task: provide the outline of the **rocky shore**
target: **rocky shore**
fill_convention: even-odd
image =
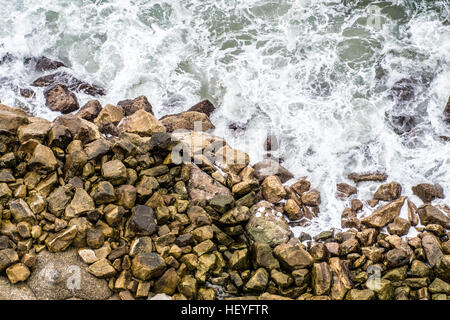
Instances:
[[[450,207],[433,205],[435,198],[445,198],[441,186],[419,183],[412,190],[424,203],[414,203],[402,195],[402,185],[389,179],[388,174],[379,172],[350,174],[347,183],[338,184],[336,196],[351,204],[342,214],[342,230],[327,230],[314,237],[304,233],[295,238],[290,226],[306,225],[320,213],[321,195],[305,177],[287,186],[293,176],[274,159],[266,159],[251,166],[249,156],[243,151],[234,149],[221,138],[210,135],[206,131],[215,127],[208,117],[215,107],[205,100],[185,112],[156,119],[146,96],[103,106],[94,99],[81,108],[69,85],[50,83],[45,92],[48,107],[64,113],[52,122],[32,116],[25,111],[0,104],[0,299],[208,299],[387,300],[448,300],[450,296]],[[357,199],[358,183],[378,184],[372,199]],[[189,161],[178,161],[173,151],[180,146]],[[363,205],[372,208],[371,215],[360,217]],[[409,219],[399,217],[402,206],[407,206]],[[415,227],[419,233],[413,238],[404,237]],[[199,121],[204,132],[193,131]],[[272,140],[267,149],[276,147]],[[444,116],[449,115],[448,104]]]

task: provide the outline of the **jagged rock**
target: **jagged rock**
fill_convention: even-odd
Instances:
[[[389,201],[395,200],[399,198],[401,196],[402,188],[400,184],[396,182],[391,182],[386,184],[382,184],[377,190],[374,196],[374,199],[378,200]]]
[[[375,300],[376,296],[374,291],[367,289],[360,290],[356,289],[352,289],[347,293],[346,298],[346,300]]]
[[[127,225],[127,229],[133,233],[137,235],[144,236],[148,236],[156,232],[157,227],[153,212],[153,209],[147,206],[143,205],[136,205],[132,210],[132,214],[130,219]]]
[[[230,194],[218,194],[212,198],[209,202],[209,205],[215,210],[219,213],[224,213],[230,210],[234,207],[235,202],[233,196]]]
[[[37,168],[49,171],[55,170],[58,164],[54,154],[51,149],[44,145],[38,144],[34,149],[32,156],[27,164],[32,168]]]
[[[92,96],[102,95],[106,94],[104,89],[96,85],[92,85],[82,81],[65,72],[58,72],[40,77],[31,84],[34,86],[41,87],[45,87],[50,86],[56,84],[67,86],[69,90],[76,91],[80,91]]]
[[[449,229],[450,229],[450,217],[446,215],[441,211],[437,208],[429,204],[425,204],[427,205],[423,205],[418,208],[417,213],[420,219],[421,224],[425,225],[435,223],[433,224],[438,224],[443,226],[444,228]]]
[[[74,140],[75,139],[80,140],[84,143],[88,143],[95,140],[102,138],[102,136],[98,129],[98,127],[92,123],[75,115],[68,114],[57,117],[54,121],[54,126],[58,125],[66,127],[70,132]]]
[[[267,243],[272,247],[274,247],[289,240],[291,233],[288,223],[286,222],[281,213],[275,211],[272,205],[266,201],[262,201],[255,205],[251,209],[251,217],[245,228],[251,240],[258,242],[263,242]]]
[[[95,210],[95,205],[93,200],[85,190],[81,188],[76,188],[74,196],[72,200],[65,210],[65,217],[69,219],[83,215],[92,210]]]
[[[16,251],[12,249],[8,248],[0,250],[0,272],[1,272],[13,264],[19,261],[19,257]]]
[[[157,132],[166,132],[166,127],[151,114],[142,109],[137,111],[133,114],[123,120],[119,126],[119,131],[124,132],[134,133],[142,136],[150,136]]]
[[[277,176],[269,176],[264,179],[264,180],[261,186],[262,190],[262,194],[266,201],[270,202],[271,203],[276,203],[283,199],[286,195],[286,192],[280,180]]]
[[[325,261],[320,263],[314,263],[312,270],[312,282],[314,294],[318,296],[323,295],[327,295],[330,291],[332,279],[331,271],[329,266]]]
[[[127,117],[133,114],[137,111],[139,110],[143,110],[153,115],[152,105],[149,103],[148,99],[144,96],[140,96],[132,100],[131,99],[123,100],[117,103],[118,106],[122,107]]]
[[[245,270],[250,267],[249,258],[249,253],[247,249],[241,249],[243,250],[238,250],[234,251],[230,258],[228,262],[228,264],[231,270]]]
[[[393,222],[393,223],[388,224],[387,229],[388,227],[388,232],[393,235],[397,235],[402,236],[408,234],[409,230],[411,226],[410,222],[408,220],[398,217],[396,217]]]
[[[94,200],[97,205],[113,202],[116,200],[116,197],[113,185],[110,182],[106,181],[101,181],[96,185],[94,186],[92,191],[90,195]]]
[[[189,182],[188,183],[188,188],[189,198],[193,201],[210,200],[219,194],[226,195],[231,195],[230,190],[218,182],[214,180],[211,176],[204,172],[197,166],[193,164],[191,165]]]
[[[200,112],[192,111],[188,111],[177,114],[163,116],[159,121],[166,127],[168,132],[172,132],[181,129],[194,131],[203,131],[205,132],[211,129],[214,129],[215,127],[211,122],[209,118],[206,114]],[[194,128],[196,124],[198,128]]]
[[[149,280],[149,279],[158,277],[162,275],[166,269],[166,264],[159,254],[153,253],[142,253],[135,256],[132,260],[132,264],[131,269],[134,276],[139,279],[145,281]]]
[[[385,256],[388,268],[392,268],[399,267],[405,265],[409,263],[409,257],[407,253],[403,250],[399,249],[393,249],[389,251],[388,251]]]
[[[431,293],[441,293],[450,294],[450,284],[438,278],[434,278],[436,279],[429,285],[429,289]]]
[[[106,154],[110,151],[112,146],[110,142],[102,138],[94,141],[90,143],[85,146],[84,151],[87,155],[87,159],[90,160],[95,159]]]
[[[203,113],[210,117],[210,116],[215,109],[215,106],[208,100],[204,100],[200,102],[188,109],[188,111],[193,111]]]
[[[9,280],[12,284],[15,284],[19,282],[23,282],[27,280],[31,274],[30,271],[26,265],[22,263],[18,263],[11,266],[6,269],[6,274]]]
[[[77,226],[71,226],[66,229],[54,234],[49,235],[46,239],[45,243],[47,247],[50,252],[54,252],[65,251],[70,245],[74,240],[77,235],[78,230]]]
[[[444,256],[442,252],[441,247],[439,241],[433,234],[429,233],[425,233],[422,239],[422,245],[425,251],[428,262],[432,267],[436,266],[443,258]]]
[[[99,126],[106,123],[111,123],[115,125],[119,124],[119,123],[125,115],[124,111],[121,106],[116,106],[108,104],[104,107],[103,108],[98,115],[94,120],[94,123],[98,126]]]
[[[269,279],[269,275],[267,271],[263,268],[260,268],[256,270],[254,274],[245,285],[243,290],[245,291],[243,292],[260,292],[264,291],[268,283]]]
[[[64,114],[67,114],[79,109],[78,101],[74,93],[70,92],[67,86],[59,84],[57,84],[44,92],[46,100],[46,105],[53,111],[58,111]]]
[[[99,114],[102,109],[102,107],[99,101],[97,100],[89,100],[76,114],[77,116],[88,121],[93,121]]]
[[[15,199],[10,202],[10,203],[9,207],[14,220],[17,223],[24,221],[31,223],[32,223],[36,220],[36,216],[35,215],[31,210],[27,203],[22,199]]]
[[[274,248],[274,254],[276,258],[280,261],[281,265],[290,270],[300,269],[308,267],[312,264],[314,260],[310,254],[303,248],[299,245],[293,245],[284,243],[279,245]]]
[[[106,162],[102,166],[102,175],[105,179],[110,181],[113,185],[119,185],[125,183],[127,179],[127,171],[125,165],[119,160],[114,160]]]
[[[385,226],[399,216],[402,207],[406,197],[402,197],[399,199],[391,202],[384,206],[378,209],[371,215],[361,220],[364,225],[375,228],[380,228]]]
[[[413,193],[419,197],[425,203],[433,201],[435,198],[439,198],[443,199],[444,197],[443,188],[441,187],[442,186],[423,183],[417,185],[412,187],[412,189]]]
[[[271,247],[267,243],[263,242],[254,242],[251,246],[251,253],[253,264],[255,268],[262,267],[268,269],[268,270],[277,269],[281,266],[278,261],[273,255],[273,251]]]
[[[59,217],[65,210],[69,203],[72,199],[72,194],[73,196],[72,190],[67,186],[63,186],[65,187],[60,187],[56,189],[48,196],[47,201],[47,207],[50,212]]]
[[[273,159],[265,159],[253,165],[254,173],[254,177],[261,183],[266,177],[274,175],[278,177],[283,184],[294,177],[292,173],[285,168],[279,164],[279,162]]]
[[[107,259],[103,258],[104,259],[101,259],[89,266],[88,271],[90,273],[96,277],[99,278],[110,278],[110,277],[115,275],[116,271],[111,264]]]
[[[248,208],[244,206],[238,206],[228,211],[220,217],[219,221],[221,224],[228,225],[234,225],[242,223],[248,221],[250,218],[250,212]]]
[[[215,152],[215,163],[225,172],[230,173],[237,174],[248,165],[250,160],[248,154],[240,150],[230,148],[229,146],[224,146]]]
[[[17,133],[20,142],[22,143],[29,139],[34,139],[40,142],[40,143],[44,143],[47,137],[47,135],[51,127],[51,123],[46,121],[38,121],[20,127],[18,128]]]
[[[59,61],[53,60],[48,58],[44,56],[38,58],[34,58],[30,59],[35,61],[35,70],[39,72],[54,70],[63,67],[65,67],[65,64]]]
[[[292,199],[288,199],[285,204],[283,208],[290,221],[291,220],[292,221],[301,219],[303,216],[303,212],[301,208],[296,201]]]
[[[154,291],[157,293],[164,293],[168,295],[173,295],[175,292],[179,283],[180,283],[180,278],[174,268],[171,268],[164,272],[164,273],[156,282],[155,280]]]
[[[62,300],[68,299],[73,297],[82,299],[93,300],[105,300],[113,294],[108,287],[107,281],[96,278],[87,271],[88,266],[79,258],[75,249],[70,249],[64,252],[52,253],[45,251],[40,252],[37,256],[35,268],[27,282],[28,285],[34,293],[37,299]]]
[[[12,108],[4,105],[0,103],[0,130],[10,131],[14,133],[16,132],[18,128],[29,123],[28,114],[22,110],[17,108]]]
[[[178,286],[178,291],[182,294],[188,299],[195,299],[197,292],[197,281],[193,276],[189,275],[185,275],[181,280]]]
[[[356,183],[362,182],[365,181],[377,181],[382,182],[386,180],[388,176],[384,173],[379,172],[375,172],[373,173],[352,173],[348,175],[348,178]]]
[[[357,193],[357,188],[352,186],[345,183],[340,183],[338,184],[337,185],[337,196],[340,198],[347,198],[351,196],[352,195]]]
[[[311,206],[316,206],[320,205],[321,201],[320,192],[317,190],[313,189],[313,190],[306,192],[301,195],[301,200],[303,204]]]
[[[352,289],[353,284],[349,276],[349,270],[347,264],[338,258],[334,257],[329,259],[329,263],[332,274],[332,283],[331,290],[330,294],[332,299],[337,300],[343,300],[349,290]]]
[[[416,205],[411,201],[409,200],[407,200],[408,212],[408,219],[412,226],[416,226],[418,224],[417,209]]]

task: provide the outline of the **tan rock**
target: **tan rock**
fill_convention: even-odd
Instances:
[[[119,127],[122,132],[128,132],[138,134],[141,136],[150,136],[154,133],[159,132],[166,132],[166,127],[151,114],[141,109],[136,112],[130,116],[124,119]]]
[[[22,110],[17,108],[13,108],[0,104],[0,129],[7,130],[7,131],[16,132],[19,127],[23,125],[27,125],[29,122],[28,118],[28,114]]]
[[[69,219],[80,216],[90,211],[95,209],[95,205],[93,200],[85,190],[81,188],[77,188],[75,192],[74,196],[72,200],[65,210],[65,218]]]
[[[77,231],[77,226],[71,226],[66,229],[59,232],[55,234],[52,234],[46,238],[45,242],[47,247],[50,252],[57,252],[66,250],[70,245],[73,241],[77,235],[78,229]]]
[[[94,122],[97,126],[99,126],[106,123],[111,123],[115,125],[119,124],[119,123],[125,115],[124,111],[121,106],[116,106],[108,104],[103,108],[95,119]]]
[[[43,169],[48,171],[52,171],[55,170],[58,164],[54,154],[52,150],[46,146],[42,145],[43,144],[38,144],[34,149],[32,156],[28,163],[31,168],[38,168]]]
[[[401,198],[390,203],[378,209],[371,215],[361,220],[362,223],[367,226],[376,228],[380,228],[385,226],[399,216],[402,207],[406,197],[401,197]]]
[[[167,129],[168,132],[172,132],[181,129],[193,131],[207,131],[215,128],[206,114],[194,111],[188,111],[177,114],[171,115],[167,115],[161,118],[160,121]],[[194,126],[197,125],[197,128]]]
[[[271,203],[275,203],[280,201],[281,200],[286,196],[286,192],[280,180],[277,176],[267,176],[269,177],[265,178],[261,186],[262,190],[262,194],[264,198],[267,201]]]
[[[11,283],[13,284],[26,281],[29,277],[31,273],[27,266],[25,264],[21,263],[17,263],[7,268],[6,271],[7,276]]]

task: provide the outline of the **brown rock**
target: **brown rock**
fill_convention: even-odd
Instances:
[[[164,293],[168,295],[173,295],[175,292],[179,283],[180,283],[180,278],[174,268],[169,268],[155,283],[154,288],[154,292],[159,293]]]
[[[11,283],[13,284],[26,281],[29,277],[31,273],[27,266],[25,264],[21,263],[17,263],[7,268],[6,271],[7,276]]]
[[[352,173],[348,175],[348,178],[356,183],[362,182],[365,181],[378,181],[382,182],[386,180],[388,176],[384,173],[379,172],[375,172],[373,173]]]
[[[295,245],[287,244],[289,243],[285,243],[279,245],[274,248],[274,254],[276,258],[280,261],[281,265],[290,270],[300,269],[310,267],[314,260],[310,254],[303,248],[299,244]]]
[[[20,142],[22,143],[29,139],[34,139],[40,142],[40,143],[44,143],[46,139],[51,126],[51,123],[46,121],[37,121],[20,127],[17,131],[18,137]]]
[[[78,101],[74,93],[70,92],[67,86],[59,84],[57,84],[44,92],[46,100],[46,105],[53,111],[58,111],[64,114],[70,113],[74,111],[79,109]]]
[[[347,264],[335,256],[334,258],[330,258],[329,263],[332,275],[331,298],[335,300],[343,300],[349,290],[352,289],[353,284],[349,276],[349,270]]]
[[[210,117],[210,116],[215,109],[215,106],[208,100],[204,100],[200,102],[188,109],[188,111],[193,111],[203,113]]]
[[[29,161],[28,160],[28,165],[32,168],[37,168],[49,171],[55,170],[58,164],[54,154],[50,148],[39,143],[35,148]]]
[[[125,165],[119,160],[114,160],[106,162],[102,166],[102,175],[104,179],[108,180],[114,185],[119,185],[125,183],[127,179],[127,171]]]
[[[67,114],[69,115],[64,115],[57,117],[54,121],[54,125],[60,125],[65,127],[69,130],[71,134],[73,139],[81,140],[84,143],[88,143],[94,140],[102,138],[102,136],[99,131],[97,126],[90,122],[77,116]]]
[[[389,201],[395,200],[399,198],[401,194],[402,188],[400,184],[396,182],[391,182],[386,184],[382,184],[377,190],[374,196],[374,199],[378,200]]]
[[[139,96],[138,98],[125,100],[118,102],[118,106],[122,107],[127,117],[133,114],[137,111],[139,110],[143,110],[153,115],[152,105],[149,103],[148,99],[144,96]]]
[[[142,253],[137,255],[133,258],[132,263],[131,269],[134,276],[139,279],[144,281],[161,276],[166,269],[166,264],[159,254],[153,253]]]
[[[444,197],[443,188],[441,187],[442,186],[423,183],[417,185],[412,187],[412,189],[413,193],[419,197],[423,202],[427,203],[432,201],[436,198],[440,198],[443,199]]]
[[[371,215],[361,220],[364,225],[375,228],[380,228],[385,226],[399,216],[402,207],[406,197],[403,197],[399,199],[389,203],[386,205],[378,209]]]
[[[276,175],[280,180],[282,184],[286,182],[294,177],[292,173],[287,170],[287,169],[280,165],[279,161],[272,159],[265,159],[253,165],[254,173],[254,177],[261,183],[266,177]]]
[[[186,130],[197,131],[206,131],[216,128],[211,122],[209,118],[206,114],[194,111],[187,111],[178,114],[168,115],[165,116],[160,119],[161,123],[167,128],[167,132],[171,132],[182,129]],[[196,123],[198,128],[194,128]]]
[[[312,270],[312,282],[314,294],[318,296],[323,295],[327,295],[330,291],[332,279],[331,271],[329,266],[325,261],[320,263],[314,263]]]
[[[93,275],[98,278],[109,278],[115,275],[116,271],[111,264],[107,259],[103,258],[104,259],[101,259],[89,266],[88,271]]]
[[[99,101],[97,100],[89,100],[76,114],[77,116],[88,121],[92,121],[96,118],[102,109],[102,107]]]
[[[121,106],[116,106],[108,104],[103,108],[95,119],[94,122],[97,126],[99,126],[106,123],[111,123],[115,125],[117,125],[122,119],[125,115],[124,111]]]
[[[418,223],[417,211],[417,207],[412,201],[408,200],[407,199],[408,211],[408,219],[412,226],[416,226]]]
[[[47,247],[50,252],[57,252],[66,250],[70,245],[73,241],[77,235],[78,230],[77,226],[71,226],[66,229],[59,232],[55,234],[52,234],[46,238],[45,242]]]
[[[210,176],[206,173],[202,171],[199,167],[193,164],[190,170],[190,178],[188,184],[188,190],[189,196],[192,201],[211,200],[215,196],[219,194],[231,195],[230,190],[215,180]]]
[[[130,116],[125,118],[119,126],[119,130],[123,132],[135,133],[141,136],[150,136],[157,132],[166,132],[165,126],[152,115],[144,110],[140,109]]]
[[[425,225],[435,223],[433,224],[438,224],[442,225],[445,229],[450,229],[450,217],[446,215],[441,211],[435,207],[429,204],[425,204],[427,205],[423,205],[418,208],[417,213],[420,219],[421,224]]]
[[[291,187],[298,195],[302,195],[301,194],[310,190],[311,184],[309,181],[304,178],[303,178],[298,181],[294,183]]]
[[[406,235],[409,231],[411,225],[409,221],[399,217],[396,217],[393,223],[388,224],[387,229],[388,227],[388,232],[393,235],[396,235],[401,236]]]
[[[340,183],[338,184],[337,185],[337,197],[342,198],[347,198],[351,196],[352,195],[357,193],[357,188],[352,186],[345,183]]]
[[[286,196],[286,192],[280,180],[277,176],[267,176],[269,177],[265,178],[261,186],[262,190],[262,194],[265,200],[271,203],[275,203],[280,201],[281,200]]]
[[[0,129],[13,132],[16,132],[20,126],[25,125],[29,123],[28,114],[22,110],[17,108],[13,108],[0,104]]]
[[[321,201],[320,192],[317,190],[313,189],[313,190],[306,192],[301,195],[301,200],[303,204],[311,206],[316,206],[320,205]]]
[[[432,234],[430,233],[425,233],[422,239],[422,245],[425,251],[428,262],[432,267],[440,263],[444,256],[438,239]]]
[[[61,67],[65,67],[65,64],[59,61],[53,60],[48,58],[44,56],[41,56],[43,57],[32,59],[36,61],[35,68],[36,71],[40,72],[58,69],[59,68]]]

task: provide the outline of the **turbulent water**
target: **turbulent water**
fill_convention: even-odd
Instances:
[[[104,86],[109,94],[99,99],[103,104],[143,95],[148,97],[157,116],[183,111],[202,99],[210,99],[218,108],[212,116],[216,134],[225,136],[231,145],[249,152],[253,163],[262,159],[266,130],[278,135],[280,142],[279,155],[286,160],[282,163],[298,177],[306,176],[322,193],[321,214],[306,230],[313,233],[332,227],[340,228],[340,214],[348,203],[335,199],[336,183],[349,182],[345,177],[351,172],[382,170],[389,174],[389,179],[400,182],[406,195],[411,195],[411,186],[421,182],[440,183],[447,196],[442,202],[450,200],[450,146],[439,136],[450,136],[450,126],[444,124],[442,113],[450,92],[450,1],[401,0],[391,1],[257,0],[0,0],[0,58],[8,52],[13,58],[0,63],[0,99],[4,104],[26,107],[36,114],[52,120],[57,114],[46,109],[41,91],[31,100],[16,96],[14,88],[27,86],[40,75],[23,64],[23,57],[43,55],[63,61],[77,78]],[[359,185],[359,199],[369,199],[378,185],[369,183]],[[78,95],[81,104],[91,97]],[[230,124],[246,129],[228,130]],[[417,197],[411,197],[418,204],[422,203]]]

